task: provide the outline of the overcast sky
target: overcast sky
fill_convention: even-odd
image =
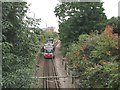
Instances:
[[[35,18],[41,18],[42,20],[41,26],[39,27],[44,28],[47,27],[45,26],[50,27],[52,26],[58,29],[58,22],[57,22],[58,20],[54,14],[54,12],[53,12],[56,5],[60,2],[57,0],[28,0],[26,1],[30,4],[31,2],[30,10],[32,13],[28,15],[34,17],[34,12],[35,14]],[[118,3],[120,0],[108,0],[110,1],[106,0],[101,0],[104,2],[103,6],[105,10],[106,11],[104,11],[107,16],[107,18],[111,18],[113,16],[118,16]]]

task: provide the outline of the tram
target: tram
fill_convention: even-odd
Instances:
[[[44,44],[43,51],[44,58],[54,58],[55,57],[54,53],[55,49],[55,47],[53,43],[53,40],[49,40]]]
[[[54,52],[54,47],[52,45],[48,44],[49,45],[45,45],[44,48],[44,58],[54,58],[55,57]]]
[[[45,49],[44,56],[45,59],[49,58],[50,59],[55,58],[54,52],[51,52],[50,50],[50,52],[46,50]]]

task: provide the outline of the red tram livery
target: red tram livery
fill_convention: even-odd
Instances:
[[[54,53],[55,49],[53,42],[53,40],[49,39],[51,40],[47,40],[46,44],[44,46],[44,51],[43,49],[44,53],[44,55],[43,53],[44,58],[47,58],[45,59],[50,58],[55,58],[55,57]]]

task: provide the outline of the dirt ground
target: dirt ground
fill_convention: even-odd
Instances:
[[[43,75],[44,62],[44,60],[42,56],[41,56],[37,58],[36,71],[35,76],[38,77],[42,77]],[[38,82],[36,86],[35,84],[35,88],[43,88],[43,83],[42,79],[37,79],[37,83]]]
[[[57,75],[61,77],[67,76],[67,74],[65,70],[63,65],[62,64],[62,57],[61,53],[59,49],[60,49],[60,43],[58,43],[55,50],[55,63]],[[66,77],[64,78],[59,78],[60,86],[60,88],[74,88],[74,84],[73,86],[72,81],[70,77]],[[41,56],[37,58],[38,64],[37,63],[36,77],[43,77],[43,69],[44,65],[43,67],[44,64],[43,63],[45,59]],[[36,88],[42,88],[43,87],[42,84],[42,79],[38,79],[39,81],[39,82],[36,86]]]
[[[62,57],[61,53],[59,49],[60,49],[60,43],[56,46],[55,57],[56,55],[55,59],[56,69],[58,76],[62,76],[60,77],[65,76],[67,76],[67,74],[65,70],[63,65],[62,64]],[[59,79],[61,86],[60,84],[61,88],[74,88],[74,84],[73,86],[72,81],[70,77],[65,77],[67,78],[59,78]]]

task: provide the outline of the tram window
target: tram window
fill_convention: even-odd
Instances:
[[[53,50],[45,50],[45,53],[53,53]]]

